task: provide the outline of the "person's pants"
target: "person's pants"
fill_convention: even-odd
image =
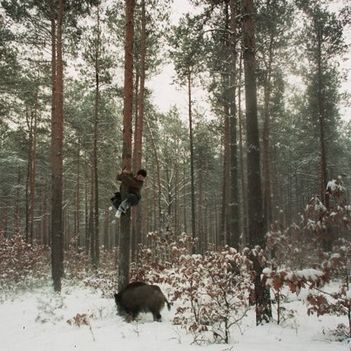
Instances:
[[[117,211],[122,201],[120,192],[116,192],[114,196],[114,197],[111,198],[111,201],[113,206]]]
[[[121,202],[118,209],[124,213],[132,206],[136,206],[138,203],[140,199],[137,195],[132,193],[128,193],[126,199]]]

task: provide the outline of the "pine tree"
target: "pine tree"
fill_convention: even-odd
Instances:
[[[191,196],[191,201],[192,235],[194,239],[197,235],[196,228],[195,182],[194,163],[193,125],[193,113],[192,88],[197,75],[201,70],[203,59],[203,44],[201,28],[196,25],[196,18],[192,18],[188,15],[181,20],[179,26],[174,29],[174,33],[170,40],[172,47],[170,54],[173,60],[179,81],[183,85],[187,86],[188,104],[189,136],[190,162]]]
[[[255,20],[254,16],[255,12],[254,4],[252,0],[242,0],[243,28],[243,53],[245,77],[246,117],[247,145],[248,201],[249,241],[250,248],[254,248],[257,245],[264,246],[264,237],[266,230],[264,223],[263,213],[261,185],[260,160],[260,149],[258,128],[257,109],[256,67],[255,52]],[[262,284],[260,276],[263,268],[253,255],[254,267],[256,274],[255,286],[256,310],[256,323],[260,324],[265,321],[268,322],[271,317],[271,312],[269,298],[269,292],[267,295],[267,290]]]
[[[308,60],[310,61],[309,70],[307,74],[307,85],[308,107],[313,119],[313,123],[316,127],[315,132],[318,137],[319,143],[318,147],[319,159],[319,188],[320,198],[328,210],[329,208],[329,196],[326,190],[327,183],[331,174],[331,167],[332,161],[329,155],[335,148],[335,131],[337,128],[339,116],[337,104],[338,100],[338,89],[340,85],[339,73],[336,65],[334,59],[341,55],[345,50],[345,46],[343,36],[343,25],[341,21],[337,19],[335,14],[330,13],[319,1],[315,0],[307,3],[298,3],[307,16],[306,27],[309,39],[305,41]],[[324,249],[331,250],[331,244],[332,238],[326,232],[324,242]]]
[[[132,124],[133,102],[133,53],[134,31],[134,16],[135,0],[125,0],[125,19],[126,23],[125,36],[125,57],[124,80],[124,99],[123,122],[123,138],[122,161],[122,169],[126,169],[127,171],[131,171],[132,161]],[[120,290],[128,284],[129,278],[130,254],[131,243],[130,240],[130,210],[125,215],[121,217],[121,229],[119,251],[118,274],[118,288]],[[125,198],[127,191],[126,185],[122,182],[121,193],[122,198]]]

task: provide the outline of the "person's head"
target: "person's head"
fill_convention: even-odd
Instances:
[[[142,181],[146,178],[147,174],[147,171],[145,169],[141,169],[137,172],[136,177],[137,179]]]

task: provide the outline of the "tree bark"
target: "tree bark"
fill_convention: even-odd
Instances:
[[[138,101],[137,108],[138,106],[138,112],[137,117],[135,123],[135,130],[133,160],[133,169],[135,173],[141,168],[142,160],[142,140],[143,136],[144,114],[145,85],[146,73],[146,19],[145,0],[142,0],[141,5],[141,33],[140,56],[140,82],[139,93],[137,97]],[[142,207],[138,205],[135,209],[135,228],[133,231],[134,234],[133,237],[135,241],[135,248],[133,244],[133,257],[138,257],[138,246],[142,241]]]
[[[36,184],[36,159],[37,137],[38,111],[38,90],[35,97],[35,104],[33,113],[33,129],[32,131],[33,135],[32,139],[31,158],[30,181],[30,243],[33,244],[34,236],[34,216],[35,206]]]
[[[196,212],[195,205],[195,192],[194,169],[194,158],[193,135],[193,129],[192,106],[192,80],[191,73],[190,70],[187,77],[188,83],[188,107],[189,129],[190,151],[190,164],[191,170],[190,168],[191,184],[191,202],[192,224],[192,238],[195,239],[196,235],[196,219],[195,210]],[[193,253],[197,252],[195,246],[193,248]]]
[[[224,125],[223,148],[223,164],[222,187],[222,193],[221,220],[220,225],[218,245],[222,247],[227,244],[228,230],[228,219],[229,215],[228,211],[229,195],[230,166],[230,160],[229,135],[229,107],[227,102],[225,100],[224,105]]]
[[[155,193],[155,195],[153,199],[154,207],[158,209],[154,212],[153,210],[155,219],[154,223],[153,227],[154,226],[153,230],[160,230],[160,220],[162,216],[161,195],[162,188],[161,187],[161,172],[160,161],[156,144],[155,139],[153,135],[152,129],[149,124],[147,118],[146,120],[146,129],[149,135],[156,164],[156,181],[157,187],[154,187],[154,189],[157,188],[157,193]]]
[[[19,202],[20,198],[20,194],[21,174],[21,169],[22,168],[18,167],[17,172],[17,180],[16,195],[14,201],[14,229],[16,233],[19,233],[20,231],[20,207]]]
[[[238,157],[237,138],[236,134],[237,124],[236,93],[237,69],[236,70],[237,53],[236,49],[237,35],[236,36],[237,28],[237,6],[235,0],[230,0],[230,21],[229,26],[231,35],[229,37],[229,43],[231,62],[230,60],[228,93],[229,103],[229,125],[230,139],[229,143],[230,151],[230,201],[228,211],[229,209],[228,238],[228,244],[232,247],[239,248],[240,230],[239,192],[238,189]]]
[[[320,197],[328,212],[330,208],[329,199],[329,194],[326,190],[328,179],[327,161],[326,132],[325,128],[326,116],[324,104],[324,97],[323,90],[325,90],[323,80],[322,53],[322,35],[321,30],[317,23],[317,65],[318,87],[318,118],[319,124],[320,158]],[[324,229],[322,244],[325,251],[332,251],[332,247],[333,235],[331,226],[328,224],[326,229]]]
[[[97,8],[97,34],[95,50],[95,90],[94,113],[94,127],[93,132],[94,136],[93,149],[93,168],[94,190],[94,228],[93,235],[94,237],[91,256],[92,256],[92,264],[94,268],[97,268],[99,264],[100,249],[99,230],[99,203],[98,168],[98,126],[99,122],[100,100],[100,66],[99,62],[101,53],[100,45],[101,45],[100,12],[99,5]]]
[[[262,202],[261,177],[260,168],[260,150],[258,126],[257,107],[256,69],[255,50],[255,24],[254,15],[255,11],[253,1],[251,0],[243,0],[243,42],[244,50],[243,54],[244,62],[245,84],[246,112],[247,151],[248,205],[249,229],[249,242],[251,247],[258,245],[264,245],[264,237],[266,230],[264,226]]]
[[[28,143],[28,148],[27,152],[28,158],[27,163],[27,167],[25,200],[26,207],[25,224],[25,238],[26,242],[31,243],[32,237],[31,239],[30,228],[31,211],[30,202],[30,194],[32,171],[32,155],[33,133],[33,126],[32,115],[29,110],[28,105],[26,108],[26,121],[28,129],[29,138]]]
[[[61,291],[61,280],[63,276],[63,245],[64,241],[62,204],[63,196],[63,122],[64,118],[63,107],[63,73],[62,50],[62,37],[64,10],[64,0],[58,0],[57,19],[54,16],[51,21],[52,27],[52,120],[51,143],[51,168],[52,176],[51,219],[52,255],[52,273],[54,288],[57,292]]]
[[[25,238],[28,243],[33,244],[34,236],[34,219],[35,197],[36,187],[35,189],[36,179],[36,157],[37,131],[38,109],[38,89],[35,95],[34,109],[27,107],[26,110],[26,119],[28,130],[29,137],[28,146],[28,163],[27,167],[26,190],[26,213]]]
[[[317,27],[318,35],[317,33],[318,47],[317,71],[318,81],[318,117],[319,123],[320,145],[320,194],[322,202],[324,203],[327,209],[329,209],[329,200],[326,195],[327,175],[327,161],[325,137],[325,121],[324,104],[323,87],[323,83],[322,74],[323,76],[322,67],[322,37],[321,30]]]
[[[271,152],[270,143],[270,110],[271,88],[271,74],[273,58],[273,37],[271,34],[269,44],[268,61],[264,89],[264,113],[263,136],[263,166],[264,192],[264,217],[266,221],[266,228],[269,229],[272,222],[272,197],[271,174],[271,165],[270,156]]]
[[[245,175],[245,171],[246,169],[244,159],[244,142],[243,137],[244,133],[243,128],[242,100],[241,98],[242,94],[241,86],[242,84],[242,54],[240,58],[239,73],[239,79],[238,102],[238,107],[239,129],[239,139],[240,161],[240,182],[241,186],[242,206],[241,213],[242,211],[242,234],[243,232],[242,246],[248,246],[248,217],[247,212],[248,214],[247,205],[247,189]]]
[[[126,18],[124,51],[125,51],[124,84],[124,98],[123,121],[123,137],[122,160],[122,168],[131,171],[132,141],[132,124],[133,102],[133,53],[134,31],[134,16],[135,0],[125,0],[125,12]],[[121,217],[121,227],[119,251],[118,274],[118,289],[120,290],[127,285],[129,280],[130,260],[130,210],[128,210],[126,214]],[[127,191],[126,185],[122,182],[121,191],[122,199],[125,198]]]
[[[80,138],[78,138],[77,145],[77,175],[76,182],[77,182],[76,186],[75,203],[76,201],[75,218],[75,225],[74,229],[77,242],[77,249],[81,246],[80,227]]]
[[[243,0],[243,33],[245,84],[246,110],[247,146],[248,197],[249,240],[249,246],[253,248],[257,245],[264,247],[265,243],[264,239],[266,231],[263,215],[260,166],[260,151],[258,125],[257,108],[256,73],[255,48],[255,21],[254,17],[255,11],[253,0]],[[261,277],[262,267],[254,258],[253,262],[256,274],[255,287],[256,313],[256,323],[268,322],[272,316],[269,298],[269,290],[262,284]]]

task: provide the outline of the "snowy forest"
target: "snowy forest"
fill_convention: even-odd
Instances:
[[[47,349],[58,350],[104,350],[113,347],[153,350],[164,347],[174,350],[192,350],[199,346],[213,350],[292,350],[299,346],[312,351],[346,350],[351,339],[351,176],[351,130],[350,87],[351,5],[345,0],[0,0],[0,314],[5,317],[0,323],[0,349],[7,351]],[[132,191],[122,175],[135,176],[139,169],[147,170],[139,200],[117,218],[111,199],[119,190],[123,201]],[[170,90],[159,83],[164,79]]]

